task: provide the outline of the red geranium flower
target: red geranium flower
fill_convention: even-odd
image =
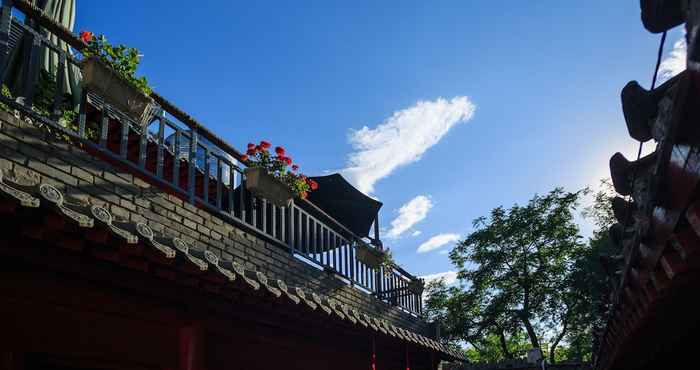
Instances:
[[[283,157],[283,159],[282,159],[288,166],[292,165],[292,161],[293,162],[291,158],[287,157]]]
[[[313,190],[317,190],[318,188],[318,184],[317,182],[313,180],[309,180],[308,183],[311,189]]]
[[[247,148],[250,149],[254,149],[256,145],[252,143],[248,143]]]
[[[244,162],[248,161],[249,158],[248,155],[242,155],[240,159],[242,159],[240,160]]]
[[[260,145],[256,145],[258,146],[255,146],[254,150],[257,152],[262,152],[263,150],[263,149]]]
[[[283,147],[279,146],[278,145],[275,149],[276,154],[279,156],[284,156],[285,154],[285,149]]]
[[[246,153],[248,155],[255,155],[256,151],[255,148],[249,148]]]
[[[267,149],[271,147],[271,144],[268,142],[263,140],[263,141],[260,142],[260,147],[264,148],[262,149]]]
[[[88,31],[81,31],[80,34],[80,39],[85,43],[92,41],[93,37],[94,37],[92,32]]]
[[[298,165],[294,164],[293,166],[292,164],[292,169],[293,171],[297,171],[299,169]]]

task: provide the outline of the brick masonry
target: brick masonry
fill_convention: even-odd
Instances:
[[[255,235],[225,221],[213,214],[166,193],[126,171],[118,169],[84,151],[80,148],[30,123],[22,121],[0,110],[0,169],[19,181],[27,177],[41,180],[56,186],[75,201],[97,204],[109,209],[115,217],[136,222],[145,222],[156,232],[168,236],[177,236],[202,249],[208,249],[223,259],[234,260],[249,268],[261,271],[271,278],[282,279],[288,283],[331,296],[353,308],[385,319],[393,324],[431,337],[426,322],[376,299],[368,294],[348,285],[335,276],[324,272],[297,259],[284,247],[260,238]]]

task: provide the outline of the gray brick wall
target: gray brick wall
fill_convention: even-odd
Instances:
[[[261,271],[271,278],[282,279],[291,285],[302,286],[310,290],[327,294],[352,307],[364,312],[379,316],[394,324],[429,336],[426,323],[394,307],[388,305],[326,273],[295,258],[283,247],[266,241],[172,195],[166,193],[126,171],[118,169],[91,155],[77,146],[67,142],[30,123],[21,121],[0,110],[0,168],[18,177],[38,175],[42,181],[51,183],[76,200],[100,205],[107,208],[117,217],[136,222],[145,222],[156,232],[171,236],[177,236],[204,249],[208,249],[224,259],[234,259],[247,267]]]

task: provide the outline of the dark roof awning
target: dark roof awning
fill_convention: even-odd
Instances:
[[[382,203],[366,195],[357,189],[340,175],[336,173],[328,176],[310,177],[319,184],[319,188],[315,191],[309,193],[308,200],[323,210],[357,235],[363,237],[368,237],[371,226],[377,216],[379,210],[382,206]]]

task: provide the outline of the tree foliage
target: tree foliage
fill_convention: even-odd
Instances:
[[[428,283],[425,314],[442,324],[443,341],[468,345],[467,355],[474,362],[492,362],[522,356],[527,348],[540,347],[552,363],[565,359],[583,361],[591,360],[594,332],[602,327],[612,281],[600,264],[600,255],[614,255],[620,252],[610,239],[608,229],[616,221],[610,205],[614,192],[609,180],[603,180],[590,205],[581,212],[594,223],[595,229],[586,243],[582,241],[574,217],[580,201],[587,190],[570,193],[558,188],[543,196],[535,195],[525,206],[515,205],[509,208],[497,207],[487,216],[474,220],[474,231],[458,244],[449,256],[458,269],[459,286],[448,286],[442,281]]]
[[[550,362],[569,357],[583,359],[590,354],[590,334],[594,310],[590,297],[597,294],[596,281],[588,272],[596,262],[595,253],[581,238],[575,216],[581,199],[588,190],[570,193],[558,188],[545,195],[536,195],[525,205],[514,205],[509,208],[497,207],[486,217],[477,218],[473,223],[474,231],[456,245],[449,257],[458,269],[459,286],[449,287],[440,282],[428,284],[427,314],[442,323],[445,341],[468,343],[473,358],[493,360],[521,356],[526,348],[540,348],[548,354]],[[596,212],[605,210],[602,204]],[[566,349],[561,347],[561,343],[567,343]]]

